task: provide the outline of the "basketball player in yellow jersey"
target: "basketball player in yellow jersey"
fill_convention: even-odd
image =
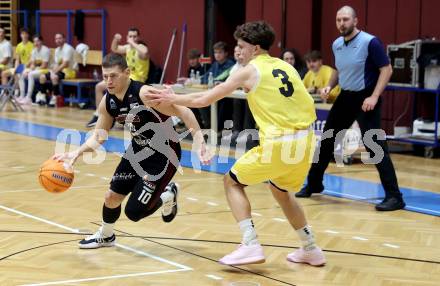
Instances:
[[[112,52],[123,55],[125,56],[130,72],[130,79],[144,83],[146,82],[148,75],[150,64],[148,49],[146,45],[140,41],[140,31],[136,28],[129,28],[127,35],[127,44],[121,45],[122,36],[118,33],[114,35],[111,46]],[[98,107],[106,88],[105,82],[101,80],[95,87],[95,106]],[[86,127],[95,127],[98,117],[98,112],[96,110],[91,120],[87,123]]]
[[[14,68],[6,69],[1,73],[2,79],[2,84],[4,85],[8,83],[8,78],[14,74],[17,67],[21,64],[25,65],[26,68],[28,68],[30,63],[31,54],[33,49],[33,43],[29,39],[29,33],[27,29],[21,27],[20,32],[21,42],[17,45],[15,55],[15,59]],[[17,78],[18,80],[18,75]]]
[[[265,257],[262,248],[257,239],[257,235],[252,220],[250,203],[244,191],[245,186],[270,181],[269,188],[292,226],[298,234],[303,246],[286,257],[289,262],[306,263],[316,266],[324,265],[326,261],[323,252],[315,243],[313,232],[307,222],[303,211],[291,193],[300,189],[306,177],[313,155],[315,137],[310,127],[316,118],[313,100],[305,88],[296,70],[290,65],[277,58],[271,57],[268,51],[274,40],[275,34],[271,26],[262,21],[246,23],[238,27],[234,34],[238,42],[240,57],[245,65],[242,69],[232,74],[226,81],[207,91],[183,95],[175,95],[170,89],[157,93],[146,94],[152,104],[169,103],[191,107],[204,107],[227,96],[240,87],[245,88],[250,109],[259,127],[260,145],[250,150],[242,157],[238,159],[224,179],[224,185],[229,205],[243,235],[242,243],[236,250],[220,259],[220,263],[230,265],[239,265],[265,262]]]

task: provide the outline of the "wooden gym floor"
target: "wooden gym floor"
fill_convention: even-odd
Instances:
[[[364,200],[351,200],[325,195],[300,200],[314,229],[319,244],[325,251],[329,264],[320,268],[289,263],[285,259],[286,254],[300,246],[297,236],[287,223],[264,184],[247,188],[253,209],[253,218],[267,257],[266,264],[237,267],[222,266],[215,261],[235,248],[240,240],[240,234],[226,203],[220,174],[209,172],[199,172],[186,168],[174,178],[182,187],[179,202],[179,216],[170,224],[163,223],[159,212],[137,223],[130,222],[123,213],[116,225],[118,247],[92,250],[79,250],[76,243],[87,233],[93,233],[99,226],[104,193],[119,159],[117,155],[109,153],[104,163],[99,165],[85,164],[81,159],[76,166],[76,177],[72,188],[63,194],[51,194],[42,190],[37,181],[37,171],[40,164],[54,153],[55,141],[40,138],[41,132],[50,134],[45,138],[53,138],[54,127],[87,130],[83,125],[90,119],[91,111],[67,108],[57,109],[31,107],[27,113],[0,112],[0,167],[0,285],[249,285],[440,285],[440,217],[405,210],[387,213],[376,212],[373,205]],[[421,190],[437,198],[440,188],[440,163],[438,159],[427,159],[404,155],[392,155],[401,187]],[[356,164],[342,169],[332,165],[329,170],[337,180],[354,180],[367,187],[378,182],[378,175],[373,166]],[[110,136],[121,137],[122,131],[114,131]],[[19,124],[6,132],[11,122]],[[48,125],[42,130],[34,124]]]

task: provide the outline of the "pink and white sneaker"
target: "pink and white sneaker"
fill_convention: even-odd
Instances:
[[[265,263],[265,258],[261,244],[252,245],[248,245],[240,244],[236,250],[220,259],[219,262],[220,264],[238,266],[236,265],[255,264]]]
[[[317,247],[312,250],[307,251],[302,248],[299,249],[287,255],[287,260],[291,262],[298,263],[305,263],[309,264],[313,266],[323,266],[326,262],[326,260],[323,251],[318,247]]]

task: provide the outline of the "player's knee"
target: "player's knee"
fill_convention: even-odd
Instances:
[[[107,207],[111,208],[115,208],[119,206],[121,204],[124,197],[124,196],[118,194],[110,190],[106,192],[105,197],[105,203]]]

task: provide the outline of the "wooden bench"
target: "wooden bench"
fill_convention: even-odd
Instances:
[[[90,101],[90,97],[82,97],[82,92],[83,88],[94,89],[95,85],[100,81],[98,80],[87,78],[77,78],[75,79],[65,79],[61,81],[60,86],[62,92],[64,90],[64,86],[71,86],[76,87],[76,97],[65,97],[65,103],[86,103]],[[86,64],[87,65],[97,66],[101,66],[102,62],[102,51],[96,50],[89,50],[87,55]],[[77,53],[75,53],[75,61],[80,65],[82,65],[82,60],[81,56]]]

